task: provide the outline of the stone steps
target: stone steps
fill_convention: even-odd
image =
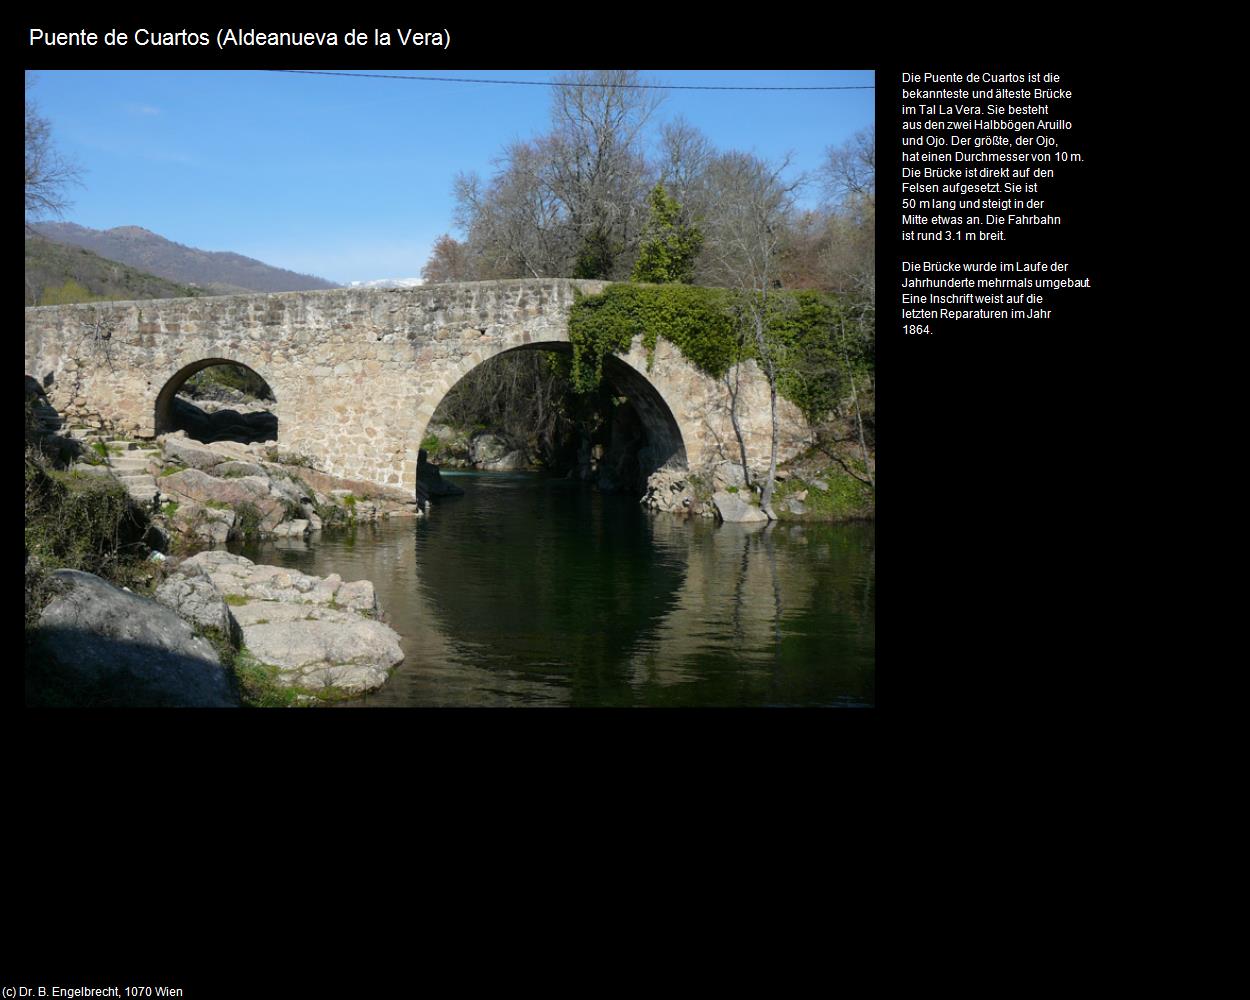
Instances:
[[[135,501],[143,506],[151,506],[155,499],[159,497],[159,490],[154,486],[127,485],[127,489],[130,495]]]
[[[135,452],[125,456],[110,456],[109,464],[117,473],[137,471],[147,472],[150,462],[149,458],[138,456]]]

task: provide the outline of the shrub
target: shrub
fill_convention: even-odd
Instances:
[[[25,464],[25,551],[29,561],[26,578],[26,620],[34,621],[51,595],[45,575],[61,567],[91,572],[119,586],[145,590],[151,578],[151,567],[144,562],[148,551],[143,539],[151,525],[146,514],[130,497],[125,488],[110,478],[80,476],[47,468],[28,451]]]

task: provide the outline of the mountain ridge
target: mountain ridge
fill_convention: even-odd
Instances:
[[[128,225],[101,230],[66,222],[46,223],[32,225],[34,232],[53,242],[85,248],[104,258],[122,263],[167,280],[203,289],[210,293],[272,292],[332,289],[340,286],[323,278],[276,267],[232,251],[208,251],[175,242],[141,226]]]

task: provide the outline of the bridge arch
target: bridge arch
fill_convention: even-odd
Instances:
[[[189,436],[196,437],[185,425],[186,417],[180,413],[176,397],[187,381],[199,372],[212,367],[229,365],[244,369],[263,381],[275,403],[272,409],[272,434],[267,421],[256,421],[255,440],[277,440],[278,420],[276,414],[276,398],[271,381],[249,364],[234,358],[210,357],[185,364],[165,378],[156,398],[154,416],[155,434],[160,435],[182,429],[188,430]]]
[[[608,354],[604,363],[604,378],[619,394],[628,398],[638,416],[647,435],[647,445],[639,455],[641,480],[662,467],[685,469],[689,466],[686,443],[676,412],[659,386],[644,373],[620,357]],[[504,344],[493,350],[479,350],[458,362],[444,377],[437,381],[418,407],[415,434],[416,442],[424,440],[426,430],[434,414],[451,389],[472,371],[497,358],[522,352],[539,351],[572,354],[572,345],[566,340],[551,339],[511,345]]]

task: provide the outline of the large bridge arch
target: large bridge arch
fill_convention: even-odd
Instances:
[[[672,403],[664,396],[664,389],[622,358],[612,355],[605,358],[604,377],[619,393],[629,398],[647,433],[647,474],[661,468],[687,469],[688,465],[686,439]],[[566,338],[526,342],[513,346],[502,344],[493,349],[475,351],[450,368],[431,388],[418,408],[414,434],[414,441],[423,441],[430,421],[451,389],[471,372],[495,359],[526,351],[547,351],[569,354],[573,347]]]

